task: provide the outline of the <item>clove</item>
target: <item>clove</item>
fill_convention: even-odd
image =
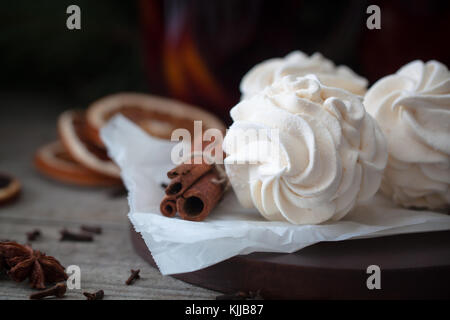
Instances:
[[[32,231],[26,233],[27,239],[27,240],[31,242],[36,240],[37,238],[41,236],[41,231],[38,229],[36,229]]]
[[[91,242],[93,241],[93,237],[91,234],[81,233],[75,233],[70,231],[66,229],[64,229],[60,231],[61,236],[60,241],[76,241],[87,242]]]
[[[129,285],[132,284],[135,280],[140,279],[140,274],[139,276],[140,270],[140,269],[135,270],[132,269],[130,270],[131,274],[130,276],[125,283],[127,284],[125,285]]]
[[[29,298],[33,300],[35,300],[42,299],[46,297],[50,297],[54,296],[58,298],[62,298],[65,294],[67,289],[66,283],[62,282],[55,285],[54,287],[31,294]]]
[[[94,226],[82,225],[80,228],[81,230],[89,233],[100,234],[102,233],[102,228],[98,226]]]
[[[102,290],[100,290],[94,293],[84,292],[83,294],[87,299],[88,300],[102,300],[104,297],[104,291]]]

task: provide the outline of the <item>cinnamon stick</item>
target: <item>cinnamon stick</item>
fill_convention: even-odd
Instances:
[[[197,181],[177,199],[177,209],[181,218],[192,221],[201,221],[206,218],[222,197],[224,190],[223,184],[219,182],[220,176],[216,170],[211,170]]]
[[[167,217],[174,217],[177,211],[176,204],[176,197],[174,196],[168,196],[166,195],[163,199],[160,205],[160,210],[163,215]]]
[[[182,164],[171,170],[166,174],[171,180],[166,189],[166,195],[160,203],[160,210],[163,215],[169,217],[174,217],[178,211],[181,218],[192,221],[201,221],[205,219],[221,199],[225,190],[225,184],[221,181],[221,177],[215,166],[206,163],[196,164],[191,164]]]
[[[176,197],[181,195],[199,179],[213,168],[213,166],[209,164],[203,162],[200,164],[182,164],[174,169],[168,172],[168,177],[172,179],[165,191],[168,196],[174,196]]]
[[[172,179],[178,177],[176,176],[184,175],[188,173],[189,173],[192,168],[193,165],[200,161],[202,163],[203,163],[203,159],[198,157],[193,157],[190,162],[191,163],[183,163],[174,168],[167,172],[168,179]]]

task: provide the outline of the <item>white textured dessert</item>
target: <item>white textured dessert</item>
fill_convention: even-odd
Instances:
[[[388,144],[389,159],[382,184],[382,190],[388,195],[392,196],[395,202],[406,207],[415,207],[436,209],[448,207],[450,203],[450,73],[446,66],[436,61],[430,61],[426,63],[419,61],[413,61],[400,69],[394,74],[385,77],[376,82],[370,89],[365,97],[364,102],[368,112],[377,120],[386,137]]]
[[[267,86],[287,75],[300,76],[304,76],[308,74],[315,74],[324,85],[328,86],[341,88],[358,95],[364,95],[367,89],[368,81],[355,73],[349,68],[345,66],[335,66],[333,62],[325,58],[319,53],[315,53],[309,56],[300,51],[295,51],[282,58],[275,58],[267,60],[256,65],[244,76],[241,82],[240,87],[242,95],[242,99],[246,99],[265,88]]]
[[[270,86],[249,98],[241,101],[230,111],[234,122],[228,131],[224,141],[224,150],[227,155],[225,162],[227,174],[241,204],[246,207],[255,207],[267,220],[288,221],[294,224],[317,224],[331,219],[338,220],[345,216],[357,202],[371,198],[378,190],[387,160],[387,150],[384,137],[373,118],[365,112],[361,98],[347,91],[323,85],[316,76],[310,75],[304,77],[287,76],[277,80]],[[242,139],[244,133],[251,129],[267,131],[266,136],[260,134],[254,139]],[[274,142],[270,153],[258,152],[265,148],[268,142]]]

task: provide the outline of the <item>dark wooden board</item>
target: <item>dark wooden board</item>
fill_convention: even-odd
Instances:
[[[174,277],[192,284],[226,293],[260,290],[265,298],[280,299],[450,299],[450,231],[434,232],[400,235],[385,237],[334,242],[324,242],[313,245],[291,254],[265,253],[255,253],[243,256],[237,256],[207,268],[193,272],[174,275]],[[131,228],[131,238],[136,251],[153,266],[156,267],[152,257],[141,236]],[[367,269],[368,265],[378,265],[381,270],[381,289],[368,290],[366,283],[368,276]]]

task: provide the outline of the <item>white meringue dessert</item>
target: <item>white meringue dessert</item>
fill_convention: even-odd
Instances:
[[[333,62],[325,58],[319,52],[309,56],[300,51],[295,51],[282,58],[275,58],[264,61],[256,65],[248,71],[241,81],[240,88],[242,95],[242,99],[246,99],[265,88],[267,86],[287,75],[300,76],[304,76],[308,74],[315,74],[324,85],[328,86],[341,88],[358,95],[364,95],[367,89],[368,81],[364,78],[358,75],[346,66],[335,66]]]
[[[426,63],[419,61],[414,61],[404,66],[395,73],[378,80],[365,95],[364,104],[367,110],[378,122],[387,139],[389,158],[381,188],[384,193],[391,196],[396,203],[406,207],[438,209],[449,207],[450,201],[450,73],[446,66],[436,61],[430,61]]]
[[[331,219],[336,220],[343,218],[353,207],[356,202],[370,199],[378,190],[387,160],[386,142],[381,131],[371,116],[366,113],[360,97],[342,89],[325,86],[314,74],[303,77],[287,76],[275,80],[273,84],[253,96],[238,103],[230,112],[234,122],[228,131],[223,144],[227,156],[224,162],[227,174],[240,203],[245,207],[255,207],[267,220],[286,221],[295,224],[318,224]],[[252,139],[242,139],[246,130],[254,129],[268,133]],[[257,152],[265,149],[268,143],[272,146],[271,152]]]

